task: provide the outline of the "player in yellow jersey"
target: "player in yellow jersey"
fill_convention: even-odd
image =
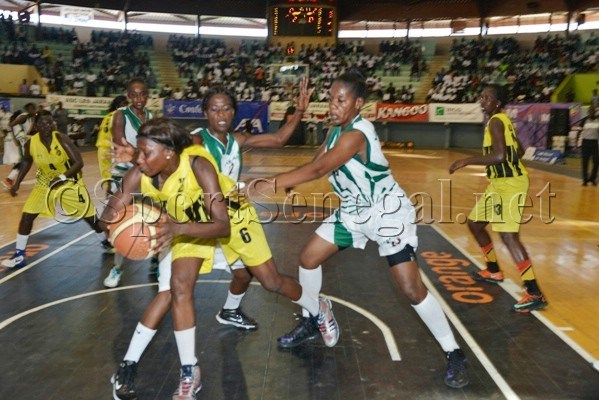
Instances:
[[[498,265],[491,238],[485,228],[490,222],[493,231],[498,232],[503,242],[507,247],[513,259],[516,263],[526,290],[525,296],[511,309],[522,314],[546,307],[548,303],[539,288],[534,274],[531,260],[520,240],[519,235],[523,207],[526,200],[529,186],[528,172],[521,160],[524,150],[518,140],[514,126],[508,115],[501,111],[507,103],[507,94],[504,87],[497,85],[488,85],[483,90],[480,101],[484,113],[489,118],[484,131],[483,146],[483,156],[457,160],[449,167],[450,174],[468,165],[485,165],[489,184],[484,195],[477,203],[468,218],[468,227],[482,250],[487,264],[487,268],[474,274],[474,279],[495,283],[503,282],[504,276]]]
[[[114,98],[109,107],[107,116],[106,114],[101,122],[96,143],[96,146],[98,150],[98,159],[101,177],[104,180],[108,180],[111,178],[112,154],[111,146],[112,138],[112,125],[114,113],[119,108],[128,106],[128,101],[126,96],[120,95]],[[107,188],[107,194],[113,193],[110,184]]]
[[[17,176],[14,183],[10,190],[11,195],[16,196],[21,183],[33,164],[37,165],[36,183],[23,208],[16,243],[16,251],[13,257],[2,261],[2,266],[10,268],[17,268],[26,265],[25,254],[26,245],[34,222],[38,215],[49,217],[57,215],[56,207],[60,206],[61,210],[60,215],[72,218],[82,218],[98,233],[102,232],[95,219],[95,208],[90,198],[82,179],[81,170],[83,166],[81,155],[68,137],[58,132],[50,111],[40,111],[35,115],[34,128],[36,132],[24,146],[24,156]]]
[[[199,221],[180,220],[161,224],[160,242],[166,244],[172,241],[171,251],[160,262],[159,293],[146,310],[134,333],[128,350],[117,372],[112,378],[114,399],[136,398],[134,381],[137,363],[156,332],[158,326],[172,304],[172,312],[176,339],[182,366],[181,383],[172,399],[189,398],[177,396],[192,395],[199,389],[199,369],[196,364],[194,341],[195,335],[193,300],[193,286],[203,260],[209,257],[206,253],[208,243],[191,248],[178,250],[177,246],[181,246],[180,234],[204,238],[218,238],[227,242],[233,230],[229,225],[229,218],[222,214],[221,206],[226,203],[218,196],[221,192],[228,193],[234,186],[236,182],[223,175],[217,175],[215,160],[202,146],[192,146],[191,137],[186,130],[173,121],[166,118],[158,118],[145,123],[139,128],[137,163],[124,178],[122,191],[118,191],[110,201],[102,217],[103,221],[110,221],[116,213],[132,200],[132,193],[139,193],[140,188],[144,195],[160,200],[170,215],[195,215],[195,210],[199,211]],[[267,290],[281,294],[309,310],[315,316],[321,311],[317,296],[302,289],[298,282],[290,277],[278,273],[273,262],[252,268],[253,273]],[[181,197],[186,205],[181,211],[168,201]],[[239,205],[229,206],[229,215],[233,215],[248,206]],[[220,224],[226,219],[227,225],[226,233]],[[195,199],[201,202],[200,207],[192,207]],[[227,199],[226,205],[235,203]],[[215,251],[212,242],[211,255]],[[210,215],[203,215],[205,209]],[[208,219],[211,223],[203,224]]]

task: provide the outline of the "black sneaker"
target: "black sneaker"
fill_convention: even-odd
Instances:
[[[102,248],[104,249],[106,253],[110,254],[114,254],[115,252],[115,250],[113,246],[108,239],[104,239],[101,243]]]
[[[249,330],[253,330],[258,328],[258,323],[254,320],[246,315],[241,311],[241,307],[236,309],[222,309],[216,316],[216,320],[220,323],[226,325],[230,325],[234,326],[238,328]]]
[[[150,262],[150,266],[148,272],[151,275],[159,275],[159,256],[157,255],[153,255]]]
[[[469,384],[469,378],[466,371],[465,365],[466,359],[463,353],[459,348],[455,350],[447,353],[447,373],[444,381],[447,386],[458,389],[463,387]]]
[[[321,334],[318,326],[317,317],[300,317],[300,323],[289,332],[278,339],[279,347],[286,348],[293,348],[307,341],[315,339],[321,336]]]
[[[134,382],[137,369],[137,363],[132,361],[123,361],[119,366],[119,368],[115,374],[111,378],[111,382],[113,386],[113,400],[130,400],[137,399],[137,395]]]

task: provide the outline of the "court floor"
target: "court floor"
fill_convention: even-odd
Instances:
[[[341,328],[341,342],[330,350],[319,339],[290,351],[277,348],[276,339],[295,324],[296,305],[253,284],[243,302],[244,311],[259,321],[259,330],[247,333],[219,325],[214,317],[225,300],[229,276],[224,270],[200,276],[196,287],[197,351],[203,375],[202,399],[596,399],[599,392],[599,372],[591,365],[599,356],[599,306],[596,290],[599,279],[599,187],[581,187],[579,179],[531,168],[530,222],[523,226],[521,237],[533,260],[537,277],[550,303],[548,309],[528,315],[515,315],[508,310],[520,293],[517,271],[497,236],[493,235],[499,259],[508,279],[500,286],[449,278],[466,275],[482,265],[482,255],[461,221],[485,186],[482,168],[469,168],[450,177],[446,168],[463,153],[443,150],[417,150],[411,153],[394,150],[386,152],[398,182],[421,208],[419,260],[426,285],[439,296],[469,361],[470,385],[460,390],[448,389],[443,383],[445,360],[440,348],[390,279],[385,260],[378,257],[376,248],[369,245],[365,251],[346,249],[324,264],[323,292],[332,298],[334,311]],[[0,398],[108,399],[112,390],[108,380],[124,354],[135,325],[156,291],[155,278],[148,274],[147,262],[130,262],[119,288],[106,290],[101,283],[111,266],[112,257],[103,253],[98,240],[83,223],[68,225],[40,219],[28,245],[29,267],[0,273],[0,341],[3,351],[0,361]],[[294,188],[301,196],[285,201],[284,194],[271,194],[260,200],[262,217],[278,217],[264,226],[277,264],[282,272],[296,277],[299,252],[330,207],[321,200],[330,190],[326,179]],[[141,361],[137,381],[140,399],[168,399],[177,382],[178,360],[171,323],[168,317]],[[253,150],[244,154],[244,178],[270,176],[310,161],[314,148],[286,148],[279,150]],[[0,257],[10,256],[22,205],[33,181],[31,174],[17,198],[1,192]],[[94,152],[85,152],[84,176],[90,189],[99,175]]]

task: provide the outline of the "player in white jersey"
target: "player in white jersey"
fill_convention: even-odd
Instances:
[[[24,153],[24,147],[30,136],[33,125],[33,119],[37,110],[35,103],[27,103],[24,107],[25,112],[22,113],[9,123],[9,127],[11,130],[10,135],[12,135],[14,147],[11,148],[14,153],[9,157],[5,156],[6,159],[15,162],[7,177],[0,182],[6,190],[10,190],[19,172],[19,171]],[[7,152],[9,149],[5,149]]]
[[[465,368],[465,358],[455,339],[446,317],[437,299],[428,292],[421,279],[415,253],[418,242],[414,209],[406,195],[393,178],[372,124],[359,115],[368,93],[363,77],[358,72],[343,74],[332,82],[329,109],[333,129],[312,162],[287,173],[279,174],[271,180],[257,180],[248,185],[248,193],[265,193],[269,190],[282,188],[286,189],[328,175],[335,192],[341,200],[341,205],[317,230],[300,254],[299,281],[304,289],[319,294],[322,284],[322,273],[321,264],[340,250],[347,247],[364,248],[368,240],[378,242],[380,255],[386,257],[393,278],[447,355],[448,364],[445,382],[449,387],[460,388],[470,383]],[[312,338],[316,328],[310,319],[304,319],[298,326],[279,339],[280,347],[293,347]]]
[[[137,133],[141,125],[152,118],[152,114],[145,108],[148,100],[148,92],[146,82],[141,78],[133,78],[128,82],[127,89],[127,97],[129,101],[129,106],[120,108],[114,113],[112,125],[112,139],[114,143],[123,144],[123,140],[137,149]],[[105,287],[113,288],[119,285],[122,274],[123,257],[119,254],[115,252],[114,261],[114,265],[103,282]],[[134,164],[130,163],[117,163],[111,170],[113,181],[118,186],[122,179]]]
[[[232,94],[222,87],[213,88],[206,95],[203,102],[203,110],[208,120],[209,128],[199,128],[193,131],[194,143],[201,144],[209,151],[216,161],[221,173],[239,182],[242,165],[241,148],[276,148],[284,146],[292,135],[300,121],[304,112],[307,108],[314,89],[308,89],[308,81],[305,77],[300,83],[296,110],[290,119],[280,130],[273,134],[248,135],[240,132],[230,133],[236,109],[236,99]],[[219,244],[215,252],[214,268],[232,270],[232,278],[227,299],[222,309],[216,317],[221,324],[230,325],[243,329],[256,329],[258,325],[256,321],[243,313],[240,307],[241,302],[249,286],[254,268],[263,264],[273,262],[263,231],[257,224],[249,224],[240,229],[232,230],[232,237],[235,231],[247,232],[255,239],[244,248],[234,251],[239,255],[236,260],[231,256],[225,257]],[[247,253],[261,253],[260,257],[250,257]]]

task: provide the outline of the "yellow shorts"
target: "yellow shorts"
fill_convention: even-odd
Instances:
[[[60,217],[60,219],[83,218],[90,217],[95,214],[95,208],[91,200],[88,192],[85,186],[81,183],[76,183],[68,181],[51,190],[48,186],[38,183],[36,183],[24,205],[22,212],[32,214],[39,214],[46,217]]]
[[[172,253],[172,261],[181,258],[196,258],[204,260],[199,271],[200,274],[210,273],[212,270],[214,255],[214,248],[216,243],[214,239],[209,239],[197,238],[186,236],[176,236],[172,242],[170,250]]]
[[[98,151],[97,151],[100,173],[102,179],[108,179],[112,176],[111,172],[112,160],[112,152],[111,148],[102,147],[98,147]]]
[[[251,204],[247,203],[242,205],[240,209],[230,215],[231,221],[231,234],[229,238],[223,239],[218,239],[228,264],[231,265],[240,258],[246,267],[251,267],[261,265],[273,257],[269,247],[265,234],[254,207]]]
[[[499,178],[491,179],[487,188],[483,196],[479,199],[467,218],[476,222],[487,222],[491,223],[493,231],[500,232],[519,232],[522,219],[523,207],[527,199],[527,195],[529,184],[529,180],[528,175],[518,176],[519,177]]]

